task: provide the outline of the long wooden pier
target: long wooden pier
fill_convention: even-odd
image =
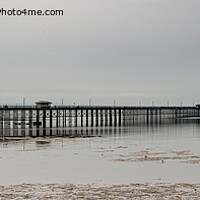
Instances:
[[[115,126],[123,126],[128,123],[134,126],[135,123],[142,122],[147,124],[154,123],[162,123],[163,120],[168,119],[178,120],[178,119],[194,117],[200,117],[200,109],[195,107],[137,107],[115,106],[54,106],[47,109],[39,109],[35,106],[30,106],[12,107],[10,106],[6,108],[0,108],[0,137],[7,137],[11,136],[15,137],[19,136],[23,137],[28,135],[29,136],[50,136],[55,135],[55,129],[58,135],[58,129],[69,127],[82,127]],[[38,131],[42,129],[42,135]]]

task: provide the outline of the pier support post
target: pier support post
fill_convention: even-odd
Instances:
[[[32,136],[32,110],[29,110],[29,134],[31,138]],[[13,112],[13,117],[14,115],[14,110]]]
[[[105,126],[109,125],[108,124],[108,111],[109,110],[105,109]]]
[[[86,107],[86,127],[88,127],[88,109]]]
[[[115,107],[114,110],[114,126],[117,126],[117,112]]]
[[[94,112],[92,111],[94,111],[92,107],[91,109],[91,127],[95,126],[94,125]]]
[[[103,109],[100,110],[101,114],[100,112],[100,117],[101,123],[100,121],[102,127],[103,125]]]
[[[79,126],[78,125],[77,118],[77,108],[75,108],[74,112],[75,110],[75,127]]]
[[[146,112],[146,119],[148,125],[149,123],[149,109],[147,109]]]
[[[59,126],[59,110],[57,108],[56,121],[56,128],[60,127]]]
[[[58,127],[61,127],[61,110],[59,108],[58,113]]]
[[[25,137],[25,109],[22,109],[21,112],[21,136],[24,137]]]
[[[50,136],[52,136],[52,123],[53,125],[52,120],[52,109],[50,109]]]
[[[72,127],[72,119],[73,115],[72,117],[72,111],[74,110],[70,109],[69,110],[69,127]],[[76,107],[75,109],[77,110]],[[77,117],[77,115],[75,116]],[[76,119],[77,119],[78,118],[76,118]]]
[[[66,109],[64,109],[64,127],[66,127]]]
[[[81,128],[83,125],[83,109],[79,110],[81,111]]]
[[[39,137],[39,114],[40,110],[38,108],[36,111],[36,128],[37,126],[36,136]]]
[[[121,109],[119,109],[119,123],[118,121],[120,127],[121,125]]]
[[[110,119],[109,120],[110,124],[108,125],[112,126],[112,109],[109,109],[109,117]]]
[[[44,108],[43,113],[43,135],[45,138],[46,134],[46,110]]]
[[[99,118],[98,113],[98,109],[96,109],[96,126],[98,126],[98,120],[99,122],[98,116]]]
[[[162,121],[162,110],[163,109],[159,108],[159,123],[163,122]]]
[[[123,109],[123,126],[125,126],[126,118],[126,111],[127,110]]]
[[[18,110],[13,110],[13,136],[16,137],[18,136]],[[2,122],[2,128],[3,126],[3,120]]]
[[[4,109],[0,110],[0,137],[3,137],[3,110]],[[14,114],[13,113],[13,115],[14,115]],[[13,123],[14,123],[14,122],[13,121]]]
[[[149,113],[150,121],[149,119],[151,125],[153,122],[153,109],[151,108],[149,109]]]
[[[177,123],[178,117],[177,107],[176,109],[175,107],[175,123]]]
[[[159,109],[155,108],[155,122],[157,125],[158,121],[158,110]]]
[[[62,110],[62,127],[65,127],[65,113],[63,107]]]

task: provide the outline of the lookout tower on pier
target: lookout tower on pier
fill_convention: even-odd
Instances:
[[[36,103],[36,107],[39,108],[45,108],[43,109],[47,108],[50,108],[52,103],[53,102],[47,101],[39,101],[37,102]]]

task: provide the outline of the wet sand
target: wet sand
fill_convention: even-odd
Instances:
[[[155,162],[153,161],[161,162],[163,165],[166,161],[171,160],[177,160],[181,163],[196,164],[200,163],[200,155],[194,155],[190,150],[186,150],[176,151],[172,150],[161,152],[152,152],[150,151],[154,149],[147,148],[147,149],[142,150],[128,154],[129,155],[121,154],[113,155],[113,157],[117,157],[119,158],[111,159],[111,161],[120,162]],[[105,150],[105,152],[108,152],[108,150]],[[108,157],[112,157],[110,154]],[[106,155],[103,156],[106,157]]]
[[[136,199],[145,200],[150,199],[154,200],[163,199],[200,199],[200,184],[191,184],[181,183],[175,184],[163,183],[151,184],[148,183],[144,184],[137,184],[121,185],[101,186],[89,184],[87,185],[61,184],[28,184],[14,185],[7,187],[0,187],[0,200],[19,199],[28,199],[32,200],[36,199],[49,200],[47,199],[55,200],[60,199],[64,200],[69,199],[83,199],[87,200],[100,199],[110,199],[114,200],[119,199]]]

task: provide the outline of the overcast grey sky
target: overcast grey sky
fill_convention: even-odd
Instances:
[[[30,104],[41,99],[47,99],[59,104],[63,97],[66,104],[87,104],[90,98],[93,104],[113,104],[114,98],[118,105],[137,105],[140,99],[143,105],[151,105],[152,99],[155,105],[166,105],[168,100],[171,105],[180,105],[182,100],[183,105],[190,105],[194,103],[200,103],[200,7],[200,0],[41,0],[1,0],[1,7],[7,9],[13,8],[18,9],[64,9],[64,16],[33,17],[29,16],[24,17],[14,16],[0,16],[0,68],[1,72],[0,85],[0,103],[22,103],[22,97],[26,97],[26,102]]]

